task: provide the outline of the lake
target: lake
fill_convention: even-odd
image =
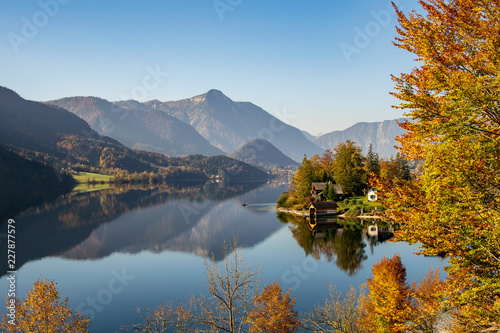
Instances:
[[[279,281],[284,290],[292,288],[292,295],[297,297],[296,310],[305,311],[325,298],[329,284],[336,285],[338,290],[345,291],[351,286],[360,286],[371,274],[371,266],[382,258],[399,253],[406,267],[409,281],[421,280],[430,268],[444,267],[445,263],[441,258],[417,256],[418,246],[387,241],[391,234],[382,231],[368,236],[368,221],[362,226],[347,223],[313,233],[302,218],[277,214],[273,204],[287,188],[288,184],[246,183],[173,183],[159,188],[125,189],[69,194],[24,210],[15,214],[16,241],[17,296],[22,298],[38,277],[56,280],[62,299],[69,298],[71,307],[92,316],[91,330],[95,332],[115,332],[121,325],[139,322],[139,317],[133,312],[135,308],[154,308],[164,301],[183,302],[192,294],[198,295],[206,292],[204,258],[213,254],[217,262],[223,259],[221,252],[224,240],[231,241],[236,235],[246,262],[256,268],[261,267],[262,284]],[[5,273],[0,282],[1,295],[7,295],[8,284]],[[0,264],[3,273],[7,271],[7,257]],[[6,220],[2,220],[1,234],[7,231]],[[6,239],[1,237],[1,247],[6,248]]]

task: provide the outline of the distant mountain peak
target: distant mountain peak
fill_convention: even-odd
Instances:
[[[208,95],[215,95],[227,97],[222,93],[223,92],[217,89],[211,89],[205,94]]]
[[[254,138],[249,141],[232,154],[230,156],[238,160],[251,164],[266,168],[281,167],[297,167],[301,165],[284,154],[270,142],[261,138]]]
[[[205,94],[205,99],[209,102],[214,102],[218,104],[222,102],[229,103],[233,103],[233,102],[230,98],[223,94],[220,90],[212,89]]]

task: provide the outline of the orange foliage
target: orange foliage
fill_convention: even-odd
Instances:
[[[256,305],[255,309],[249,314],[248,323],[250,324],[250,328],[249,332],[267,332],[272,333],[285,332],[296,332],[299,326],[298,314],[293,308],[295,304],[295,299],[290,299],[290,290],[288,290],[286,294],[282,295],[282,289],[278,283],[272,283],[271,285],[266,287],[253,298]]]
[[[397,9],[399,25],[395,45],[414,54],[419,61],[419,66],[410,72],[393,78],[396,84],[394,96],[402,101],[396,108],[404,109],[409,120],[401,125],[407,132],[399,140],[404,154],[409,158],[425,160],[425,174],[412,184],[400,181],[390,184],[379,183],[376,188],[384,194],[385,205],[388,218],[401,224],[402,230],[395,235],[398,240],[422,244],[424,254],[448,256],[447,298],[456,310],[455,316],[467,332],[472,332],[490,329],[500,322],[500,229],[500,108],[499,100],[500,92],[499,70],[500,56],[500,2],[496,0],[477,1],[469,0],[430,0],[419,2],[426,14],[414,11],[406,15]]]
[[[406,270],[399,256],[395,255],[391,260],[385,257],[372,267],[373,278],[367,278],[368,294],[363,296],[360,303],[360,326],[364,329],[370,332],[405,332],[408,328],[407,323],[411,317],[412,308],[411,305],[411,289],[406,283]]]

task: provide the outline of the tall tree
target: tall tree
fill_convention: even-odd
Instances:
[[[407,181],[411,179],[411,176],[408,161],[404,158],[403,158],[399,152],[396,154],[396,158],[394,162],[396,165],[397,177],[403,180]]]
[[[342,186],[343,192],[350,195],[355,195],[360,193],[366,184],[366,172],[364,169],[364,159],[361,153],[361,147],[349,140],[344,143],[339,143],[334,149],[335,160],[333,169],[335,181]]]
[[[291,291],[289,289],[283,296],[283,291],[278,283],[274,282],[255,295],[254,299],[255,307],[249,315],[248,323],[250,324],[249,332],[254,333],[289,333],[296,332],[300,324],[298,317],[298,312],[294,308],[296,298],[291,299],[290,295]]]
[[[423,11],[406,15],[397,9],[399,26],[395,45],[412,53],[420,60],[419,67],[408,73],[393,78],[396,84],[394,95],[402,101],[398,107],[407,111],[405,115],[413,119],[402,124],[407,131],[399,140],[404,154],[410,158],[425,160],[425,174],[413,184],[400,181],[385,188],[384,195],[390,218],[399,222],[403,227],[396,235],[397,239],[423,245],[423,253],[449,256],[447,272],[450,293],[448,298],[457,311],[456,315],[467,332],[476,332],[494,327],[500,320],[500,217],[500,86],[499,82],[500,38],[500,3],[495,0],[476,1],[466,0],[430,0],[420,1]]]
[[[327,172],[328,176],[332,176],[333,172],[334,159],[334,155],[331,149],[327,149],[320,158],[319,162],[322,168]]]
[[[411,303],[411,290],[406,281],[406,269],[402,263],[400,256],[396,255],[390,259],[385,257],[372,267],[373,278],[369,278],[367,283],[368,293],[362,296],[360,304],[360,323],[362,328],[369,332],[405,332],[410,328],[407,324],[411,317],[412,312]]]
[[[207,331],[237,333],[246,332],[248,324],[247,323],[248,316],[255,304],[253,297],[258,291],[258,285],[260,282],[260,270],[254,270],[244,263],[244,259],[240,251],[237,246],[237,242],[235,239],[232,246],[224,245],[224,252],[225,260],[220,264],[216,264],[214,258],[212,262],[205,261],[208,288],[209,298],[202,297],[196,298],[195,302],[198,309],[199,308],[197,321],[200,329]]]
[[[90,319],[81,315],[77,312],[73,311],[68,304],[68,299],[62,302],[59,302],[60,297],[55,282],[46,279],[45,281],[38,280],[34,282],[32,289],[27,292],[27,296],[25,300],[15,299],[15,326],[8,322],[10,319],[5,313],[0,328],[7,330],[9,332],[49,332],[58,333],[75,332],[80,333],[87,332],[90,324]],[[11,304],[9,299],[7,299],[7,307]]]
[[[314,171],[311,161],[309,161],[305,155],[302,161],[302,166],[298,169],[293,179],[292,180],[292,184],[296,185],[297,187],[294,193],[294,197],[297,202],[303,205],[306,203],[306,198],[312,194],[310,193],[313,179],[313,175]]]
[[[379,175],[380,171],[380,161],[378,153],[374,153],[373,150],[372,144],[370,144],[368,150],[368,154],[367,152],[365,167],[368,174],[373,174],[377,176]]]

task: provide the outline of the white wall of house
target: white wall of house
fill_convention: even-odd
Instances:
[[[367,200],[373,202],[373,201],[377,201],[377,193],[373,190],[369,190],[367,194]]]

